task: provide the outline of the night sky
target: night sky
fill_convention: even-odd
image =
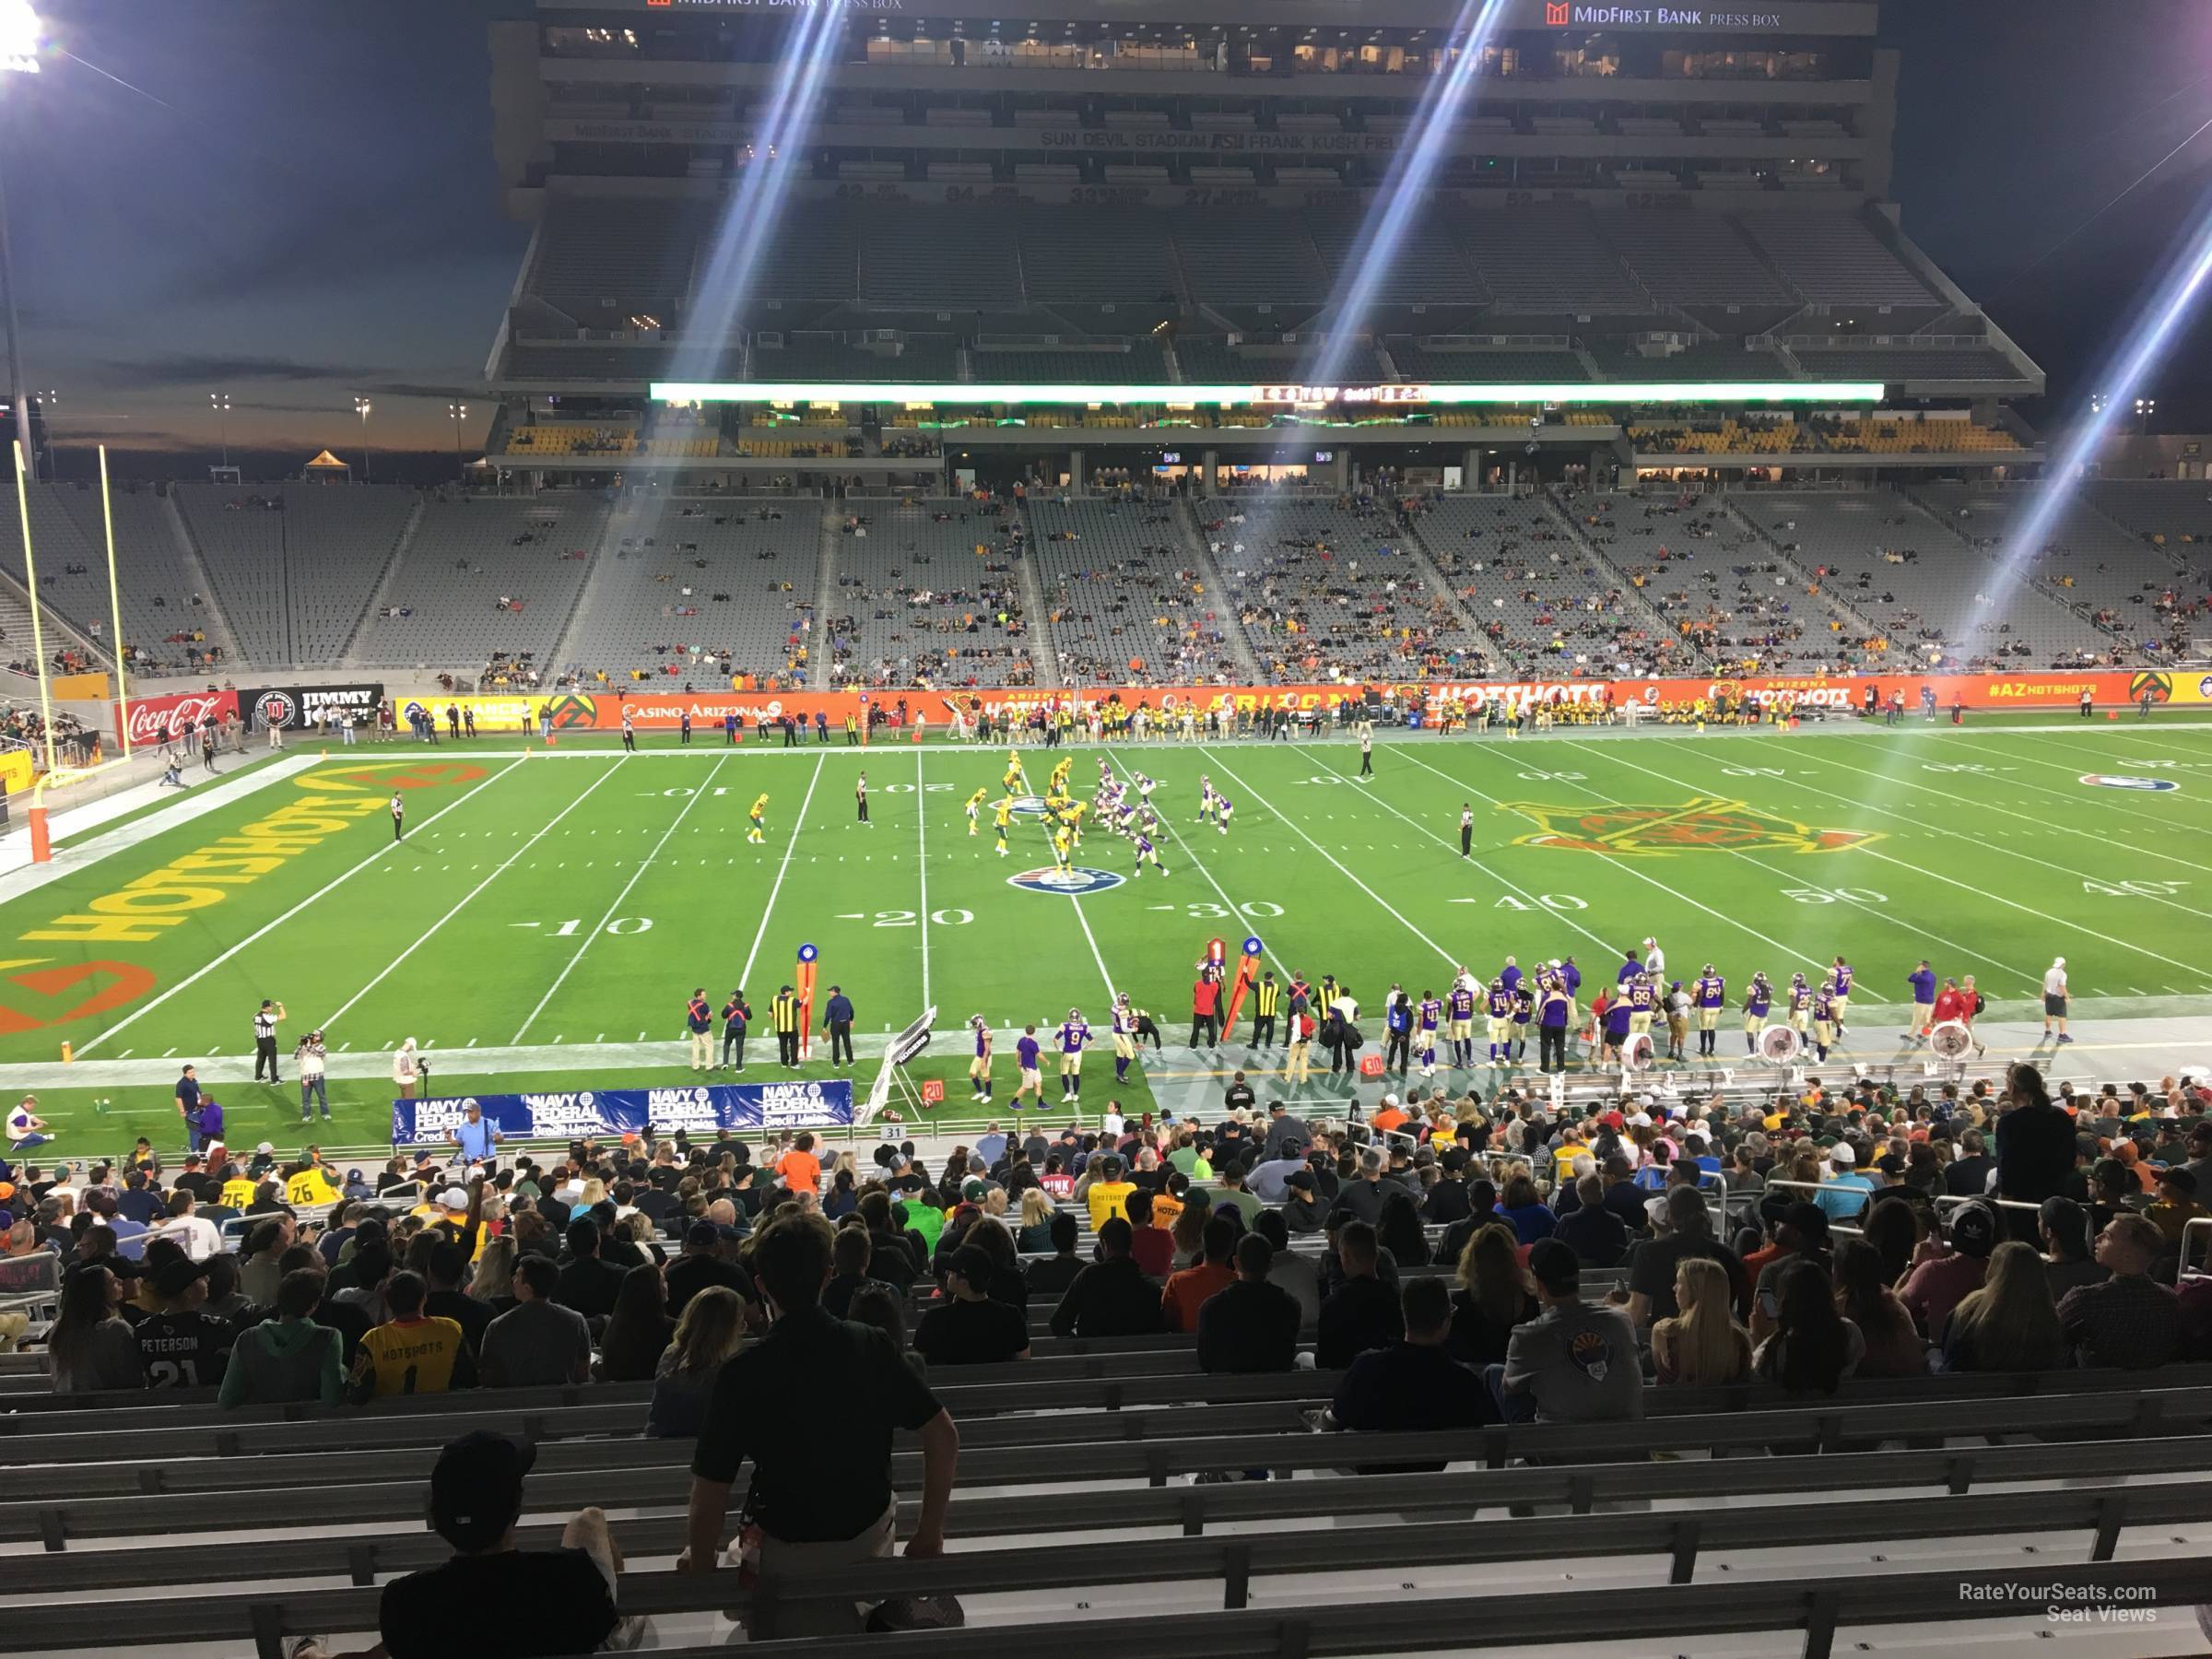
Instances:
[[[218,437],[207,394],[228,390],[232,457],[263,477],[289,473],[320,446],[359,459],[354,394],[372,397],[373,470],[427,477],[453,453],[449,401],[470,401],[469,439],[479,441],[489,403],[479,394],[485,359],[529,233],[500,214],[490,155],[486,21],[518,12],[514,0],[53,0],[44,8],[61,45],[114,79],[65,57],[0,87],[0,135],[32,388],[57,387],[62,476],[89,476],[91,443],[109,441],[125,476],[179,476],[213,458]],[[2050,371],[2053,397],[2029,416],[2053,423],[2090,386],[2112,332],[2212,193],[2212,130],[2065,247],[2060,241],[2212,114],[2212,4],[2180,0],[1889,0],[1881,35],[1905,53],[1894,188],[1907,230]],[[2199,326],[2153,387],[2168,430],[2212,427],[2212,328]]]

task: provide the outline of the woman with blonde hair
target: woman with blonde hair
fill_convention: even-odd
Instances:
[[[1734,1383],[1746,1380],[1751,1367],[1751,1347],[1747,1333],[1735,1323],[1728,1274],[1719,1262],[1707,1257],[1684,1257],[1677,1265],[1675,1291],[1679,1315],[1656,1322],[1651,1329],[1651,1348],[1658,1382],[1697,1386]]]
[[[1050,1224],[1055,1207],[1048,1195],[1040,1188],[1032,1187],[1023,1192],[1019,1213],[1019,1224],[1016,1240],[1018,1251],[1024,1254],[1051,1253],[1053,1250]]]
[[[512,1276],[517,1246],[515,1238],[510,1233],[485,1240],[466,1292],[472,1299],[494,1304],[512,1302]]]
[[[1174,1248],[1171,1265],[1176,1271],[1194,1265],[1203,1258],[1203,1238],[1206,1225],[1211,1213],[1198,1203],[1185,1203],[1180,1210],[1170,1230]]]
[[[744,1304],[734,1290],[723,1286],[709,1286],[690,1297],[656,1368],[645,1432],[647,1438],[693,1438],[700,1431],[712,1392],[724,1362],[738,1350],[744,1333]]]
[[[2019,1371],[2062,1368],[2068,1363],[2069,1347],[2055,1310],[2046,1265],[2031,1245],[2013,1240],[1998,1245],[1991,1254],[1983,1286],[1964,1297],[1951,1312],[1940,1340],[1946,1368],[1952,1371]]]

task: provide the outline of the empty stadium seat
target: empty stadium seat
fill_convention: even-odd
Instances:
[[[847,503],[847,515],[870,521],[851,526],[836,538],[836,584],[828,618],[836,684],[913,684],[924,676],[940,688],[1034,684],[1036,671],[1007,542],[1019,519],[964,499],[931,500],[856,500]]]

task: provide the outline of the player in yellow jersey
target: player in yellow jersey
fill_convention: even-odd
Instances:
[[[1065,757],[1054,765],[1050,775],[1049,793],[1065,795],[1072,770],[1073,757]]]
[[[1026,783],[1026,776],[1018,752],[1009,749],[1006,770],[1002,780],[1003,785],[1010,794]]]
[[[1010,797],[1002,797],[996,804],[994,809],[994,830],[997,855],[1003,857],[1008,854],[1008,835],[1011,818],[1012,801]]]
[[[1072,839],[1067,828],[1064,824],[1053,834],[1052,842],[1055,865],[1065,872],[1071,865]]]
[[[1082,841],[1082,820],[1088,809],[1088,803],[1076,801],[1069,804],[1064,814],[1064,820],[1070,833],[1074,846],[1079,850]]]
[[[756,844],[765,844],[764,823],[764,814],[769,796],[764,791],[750,806],[748,817],[750,821],[747,841]]]
[[[987,794],[987,788],[978,788],[966,801],[964,810],[969,825],[969,836],[973,837],[979,833],[980,809]]]

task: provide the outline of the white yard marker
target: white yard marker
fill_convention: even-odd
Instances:
[[[519,1045],[522,1038],[582,959],[594,942],[620,912],[621,905],[656,856],[695,805],[709,794],[713,777],[718,773],[727,756],[717,759],[704,784],[685,800],[684,806],[629,878],[595,927],[587,935],[517,1031],[511,1045]]]
[[[604,772],[502,862],[401,952],[324,1021],[320,1029],[326,1030],[336,1026],[339,1020],[432,937],[536,842],[620,770],[628,758],[624,756]]]
[[[291,908],[210,959],[206,963],[74,1051],[79,1056],[90,1053],[92,1050],[300,914],[363,870],[375,866],[397,842],[383,842],[373,852]],[[475,795],[519,768],[519,762],[494,772],[423,821],[422,829],[467,803]]]
[[[923,750],[916,748],[917,773],[916,780],[918,856],[920,870],[920,910],[918,920],[921,941],[922,1000],[925,1008],[932,1006],[929,946],[930,915],[926,862],[926,826],[927,807]]]

